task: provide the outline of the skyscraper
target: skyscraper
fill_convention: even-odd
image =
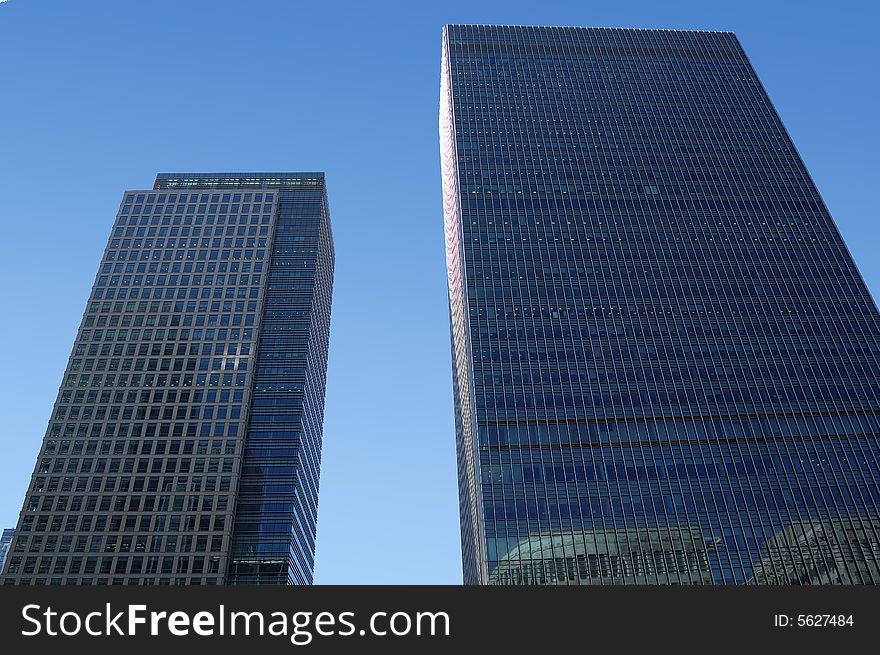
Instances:
[[[0,538],[0,569],[1,571],[14,533],[14,529],[4,529]]]
[[[312,578],[334,256],[324,175],[320,173],[234,174],[159,174],[152,190],[125,191],[76,339],[26,497],[2,578],[5,584],[309,584]]]
[[[879,439],[880,320],[873,301],[804,165],[734,34],[713,32],[453,25],[443,31],[440,126],[464,573],[468,584],[843,584],[880,582]]]

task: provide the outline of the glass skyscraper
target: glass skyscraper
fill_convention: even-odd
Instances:
[[[0,538],[0,570],[2,570],[9,547],[11,543],[14,532],[14,529],[4,529]]]
[[[334,256],[325,181],[323,173],[215,174],[159,174],[152,189],[125,192],[73,347],[1,578],[4,584],[309,584],[312,578]]]
[[[721,32],[453,25],[443,31],[440,125],[464,572],[467,584],[847,584],[880,582],[880,403],[879,314],[820,196],[735,35]]]

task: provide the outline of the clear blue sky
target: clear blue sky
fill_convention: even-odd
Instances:
[[[737,33],[782,116],[876,298],[880,290],[880,228],[878,224],[878,9],[870,2],[751,1],[703,2],[550,1],[332,2],[185,0],[11,0],[0,4],[0,198],[3,361],[0,379],[0,527],[14,526],[80,318],[122,191],[148,187],[158,171],[326,171],[337,255],[320,500],[316,577],[318,583],[458,583],[461,579],[437,127],[440,29],[446,22],[733,30]]]

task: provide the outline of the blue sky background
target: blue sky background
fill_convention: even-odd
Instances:
[[[880,293],[880,228],[877,223],[878,167],[878,10],[872,2],[796,2],[554,1],[334,2],[179,0],[11,0],[0,4],[0,265],[2,372],[0,383],[0,527],[14,526],[91,284],[123,190],[149,188],[157,171],[327,171],[337,261],[327,395],[316,570],[317,583],[459,583],[461,579],[437,127],[440,28],[447,22],[732,30],[738,34],[823,195],[875,297]]]

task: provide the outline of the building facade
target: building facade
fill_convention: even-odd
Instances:
[[[14,529],[4,529],[0,538],[0,570],[1,572],[13,537]]]
[[[2,575],[4,584],[310,584],[312,579],[334,255],[324,175],[320,173],[234,174],[159,174],[152,189],[125,192],[69,360]]]
[[[880,582],[880,402],[879,313],[819,194],[736,37],[732,33],[646,30],[452,25],[443,31],[440,129],[464,572],[467,584],[851,584]]]

